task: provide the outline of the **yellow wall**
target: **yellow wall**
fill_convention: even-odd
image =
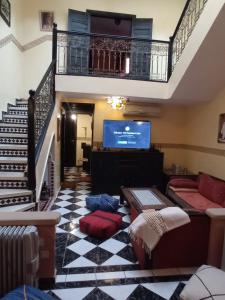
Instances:
[[[225,113],[225,88],[216,98],[211,101],[207,103],[192,106],[186,110],[186,114],[185,118],[186,122],[184,129],[186,137],[185,144],[204,147],[208,148],[212,151],[215,149],[223,150],[223,153],[221,150],[221,155],[215,154],[206,153],[198,151],[189,150],[185,150],[185,154],[187,162],[187,166],[192,170],[196,172],[201,171],[220,177],[225,179],[225,143],[218,143],[217,140],[219,120],[219,116],[221,113]],[[202,149],[204,152],[204,148]]]

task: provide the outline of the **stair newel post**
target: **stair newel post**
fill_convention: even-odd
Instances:
[[[29,92],[30,96],[28,100],[28,185],[29,189],[33,191],[33,200],[35,203],[36,197],[36,183],[35,162],[35,91],[31,90]]]
[[[57,24],[55,23],[53,23],[52,41],[52,61],[56,60],[57,56]]]
[[[173,36],[171,37],[170,38],[168,53],[168,68],[167,81],[169,81],[169,79],[171,76],[172,72],[173,56],[173,44],[174,38]]]

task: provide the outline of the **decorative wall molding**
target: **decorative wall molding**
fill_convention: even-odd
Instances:
[[[195,151],[210,154],[220,156],[225,156],[225,150],[221,149],[207,147],[201,146],[192,145],[182,144],[163,143],[162,143],[154,143],[154,145],[155,147],[160,149],[165,148],[181,149]]]
[[[0,40],[0,48],[2,48],[9,44],[10,42],[14,43],[17,48],[22,52],[29,50],[36,47],[41,44],[47,41],[52,41],[52,35],[50,34],[43,35],[43,36],[32,41],[24,45],[23,45],[17,40],[13,34],[10,34]]]
[[[52,41],[52,36],[51,34],[47,34],[43,36],[28,43],[23,46],[23,48],[24,50],[22,51],[26,51],[38,46],[39,45],[47,41]]]
[[[154,147],[161,150],[164,149],[179,149],[195,151],[204,153],[209,154],[225,157],[225,150],[201,146],[191,145],[184,144],[166,143],[153,143]],[[102,141],[94,141],[93,144],[94,147],[101,148],[102,146]]]

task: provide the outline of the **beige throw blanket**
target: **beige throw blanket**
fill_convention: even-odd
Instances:
[[[138,242],[142,242],[141,243],[150,256],[151,252],[157,244],[161,236],[166,232],[181,226],[190,222],[190,218],[189,218],[188,214],[178,207],[168,207],[157,211],[153,209],[145,210],[136,218],[128,228],[131,238]]]

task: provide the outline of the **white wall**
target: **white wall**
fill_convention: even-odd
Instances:
[[[68,8],[83,11],[87,9],[132,14],[140,18],[153,18],[153,38],[156,39],[168,40],[174,31],[186,1],[184,0],[172,0],[168,1],[164,0],[139,0],[137,3],[137,0],[115,0],[111,1],[107,0],[79,0],[75,1],[71,0],[64,1],[60,0],[40,0],[36,1],[24,0],[24,15],[25,19],[24,26],[24,43],[28,42],[31,36],[35,38],[40,37],[39,23],[38,14],[40,10],[49,10],[54,11],[55,16],[55,20],[60,30],[67,30],[68,14]]]
[[[3,39],[12,37],[12,35],[20,40],[22,33],[22,0],[12,0],[11,3],[11,26],[9,27],[0,16],[0,72],[0,113],[2,110],[6,110],[8,101],[14,104],[15,98],[22,97],[23,95],[23,55],[21,51],[14,43],[10,42],[3,44]]]

